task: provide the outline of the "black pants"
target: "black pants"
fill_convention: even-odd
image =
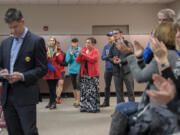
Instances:
[[[73,87],[74,90],[79,90],[79,78],[78,74],[70,74],[71,80]]]
[[[120,76],[114,76],[114,80],[116,92],[117,98],[117,103],[124,102],[125,100],[124,101],[123,86],[123,82],[125,83],[127,90],[128,97],[129,101],[135,101],[134,94],[134,82],[133,77],[130,72],[126,74],[124,74],[123,75],[122,70],[119,75]]]
[[[11,135],[38,135],[38,131],[36,125],[36,104],[20,106],[14,103],[15,99],[14,100],[12,92],[8,92],[7,102],[6,103],[3,107],[3,108],[5,119],[7,126],[8,134]],[[11,89],[7,90],[10,91],[14,91]]]
[[[56,102],[56,87],[58,80],[47,80],[48,85],[49,89],[50,99],[50,103],[52,103]]]
[[[109,104],[110,94],[110,88],[113,74],[112,72],[104,72],[105,88],[105,97],[104,102],[108,104]]]

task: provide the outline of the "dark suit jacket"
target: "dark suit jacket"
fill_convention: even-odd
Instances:
[[[44,39],[40,37],[36,35],[35,35],[28,31],[25,37],[16,59],[14,66],[14,72],[20,72],[24,74],[24,81],[20,81],[12,84],[11,86],[12,86],[11,90],[13,90],[13,94],[14,102],[18,105],[24,105],[37,104],[38,102],[39,90],[38,83],[38,79],[44,76],[47,72],[47,71],[46,51]],[[13,37],[9,37],[3,41],[0,47],[0,70],[5,69],[11,70],[10,69],[10,54],[13,41]],[[8,82],[7,80],[3,80],[2,90],[1,105],[5,105],[8,93]]]

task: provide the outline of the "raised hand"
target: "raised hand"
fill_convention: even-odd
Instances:
[[[137,57],[143,56],[142,55],[144,51],[144,48],[142,46],[139,42],[135,40],[134,43],[134,55]]]
[[[175,86],[172,80],[171,79],[167,79],[167,80],[160,75],[157,74],[153,75],[153,78],[155,86],[158,88],[158,91],[153,90],[149,90],[145,92],[150,96],[151,100],[159,104],[166,104],[170,102],[175,96],[176,90]]]
[[[72,51],[69,51],[69,54],[72,55],[73,55]]]
[[[115,64],[119,64],[121,61],[120,57],[119,59],[118,56],[114,56],[113,59],[113,63]]]
[[[131,48],[129,44],[128,47],[123,41],[119,40],[116,45],[116,48],[122,52],[126,54],[131,53],[133,52],[133,48],[132,47]]]
[[[0,77],[4,78],[5,79],[9,80],[9,71],[6,69],[4,69],[0,71]],[[5,76],[5,74],[6,74],[6,75]]]
[[[22,73],[16,72],[14,72],[14,73],[10,75],[10,79],[8,79],[12,82],[17,82],[23,79],[23,77]]]
[[[152,37],[150,48],[151,46],[151,49],[153,52],[155,59],[156,60],[158,64],[162,64],[168,62],[168,51],[164,43],[159,41],[157,40],[159,39],[153,38]]]
[[[79,54],[82,55],[83,55],[82,51],[80,49]]]

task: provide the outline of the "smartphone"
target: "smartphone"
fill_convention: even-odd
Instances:
[[[5,77],[11,75],[8,73],[0,73],[0,77]]]

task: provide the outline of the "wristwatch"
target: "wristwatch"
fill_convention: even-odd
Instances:
[[[170,66],[169,62],[165,62],[167,63],[160,64],[160,69],[163,70],[168,67]]]

